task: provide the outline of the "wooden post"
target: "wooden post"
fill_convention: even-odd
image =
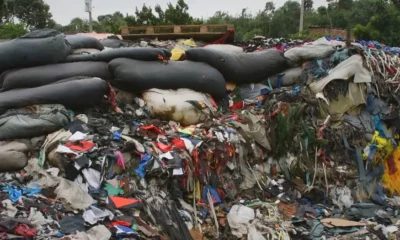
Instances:
[[[129,33],[128,27],[127,26],[123,26],[121,29],[121,35],[128,35]]]
[[[154,28],[152,27],[147,27],[146,30],[146,34],[154,34]]]
[[[181,33],[181,26],[174,26],[174,33]]]
[[[208,32],[208,26],[204,25],[201,25],[200,27],[200,31],[201,33],[205,33]]]

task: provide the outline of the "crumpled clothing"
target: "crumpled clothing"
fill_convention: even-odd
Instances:
[[[257,117],[249,112],[246,111],[244,114],[244,119],[246,123],[247,121],[247,125],[238,122],[234,122],[233,124],[242,129],[248,137],[253,139],[259,144],[263,147],[269,150],[271,150],[271,146],[268,139],[267,140],[267,136],[265,128],[261,126],[260,121]]]
[[[325,102],[323,100],[319,100],[319,109],[322,117],[325,118],[329,115],[331,116],[331,120],[335,122],[339,122],[343,120],[345,112],[354,115],[358,115],[361,110],[360,105],[365,104],[366,95],[365,90],[365,86],[358,84],[349,82],[349,88],[348,93],[344,96],[340,94],[338,97],[338,100],[334,100],[329,103],[329,105]]]
[[[30,211],[30,215],[29,213],[28,219],[36,228],[40,228],[43,225],[47,224],[47,222],[43,214],[39,211],[34,208],[31,208]]]
[[[328,76],[316,82],[310,84],[309,87],[314,93],[318,93],[322,91],[328,83],[334,80],[347,80],[354,76],[354,83],[367,83],[371,82],[372,78],[370,73],[363,65],[363,61],[361,55],[354,55],[349,58],[330,71]]]
[[[243,236],[248,234],[248,227],[250,226],[250,222],[255,219],[255,213],[253,209],[242,205],[233,205],[230,211],[227,216],[227,219],[232,231],[232,234],[239,238],[242,238]]]
[[[80,232],[84,232],[85,231],[85,227],[84,225],[85,223],[83,217],[79,215],[75,215],[77,216],[65,216],[61,219],[60,224],[61,227],[60,230],[63,234],[68,234],[75,233],[76,231]]]
[[[5,200],[3,200],[2,203],[3,208],[5,208],[7,216],[12,218],[15,217],[18,211],[16,207],[14,207],[11,200],[7,199]]]
[[[90,195],[86,192],[85,192],[76,184],[75,183],[65,179],[61,179],[59,186],[55,189],[55,193],[57,194],[57,199],[61,199],[64,203],[69,204],[72,208],[77,209],[85,209],[92,205],[94,201]]]

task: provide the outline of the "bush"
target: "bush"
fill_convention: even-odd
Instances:
[[[9,23],[5,23],[7,24],[1,24],[0,27],[0,39],[13,39],[21,36],[27,33],[27,31],[24,24],[21,23],[17,24]]]

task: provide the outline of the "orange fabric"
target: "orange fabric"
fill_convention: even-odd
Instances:
[[[139,203],[142,201],[135,199],[131,199],[119,197],[110,196],[109,198],[113,201],[114,205],[118,208],[124,207],[132,204]]]

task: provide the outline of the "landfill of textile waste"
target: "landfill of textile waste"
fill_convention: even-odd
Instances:
[[[266,49],[246,53],[238,47],[229,45],[207,45],[201,48],[192,39],[179,41],[180,51],[172,58],[176,42],[170,46],[157,41],[132,47],[122,40],[104,42],[87,36],[68,36],[51,29],[35,30],[22,37],[0,44],[0,165],[1,193],[0,239],[63,239],[67,240],[122,239],[252,239],[398,239],[400,201],[399,92],[400,60],[394,52],[357,43],[348,46],[342,41],[321,39],[284,50]]]

